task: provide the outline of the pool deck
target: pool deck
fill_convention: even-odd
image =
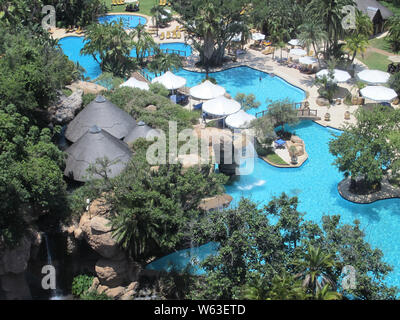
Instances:
[[[302,73],[297,69],[278,64],[276,60],[272,59],[272,54],[268,55],[264,55],[259,51],[247,48],[244,53],[238,56],[235,62],[231,61],[224,64],[223,67],[210,69],[210,72],[219,71],[240,66],[246,66],[260,70],[268,73],[272,73],[278,76],[294,86],[298,87],[306,92],[306,99],[309,103],[309,108],[317,110],[320,120],[312,120],[325,127],[331,127],[337,129],[342,129],[348,124],[356,124],[356,119],[354,115],[356,110],[363,106],[355,105],[347,105],[343,103],[327,106],[319,106],[316,101],[319,96],[318,89],[314,84],[315,75],[309,75]],[[177,21],[173,20],[166,28],[158,28],[158,35],[152,34],[156,43],[161,43],[186,42],[184,32],[181,32],[181,39],[168,39],[160,40],[159,35],[163,32],[172,31],[181,26]],[[343,99],[348,93],[356,94],[357,90],[355,87],[356,80],[352,78],[349,82],[339,84],[340,89],[334,97]],[[56,29],[51,32],[54,39],[60,39],[67,36],[83,36],[83,33],[69,32],[65,29]],[[186,59],[184,67],[188,70],[201,72],[205,71],[194,66],[199,56],[193,55]],[[368,68],[363,63],[355,58],[355,73]],[[152,28],[152,18],[146,15],[133,13],[125,13],[123,14],[142,16],[146,18],[148,28]],[[296,60],[296,57],[289,55],[287,51],[276,50],[275,57],[291,57]],[[350,111],[350,119],[345,120],[345,112]],[[325,122],[325,114],[330,113],[330,120]],[[110,15],[117,14],[122,13],[110,13]],[[397,104],[394,108],[400,108]]]

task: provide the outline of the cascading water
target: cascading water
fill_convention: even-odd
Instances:
[[[54,267],[52,259],[52,255],[51,252],[48,238],[46,233],[42,233],[43,236],[46,248],[47,258],[47,265],[53,266]],[[56,288],[54,289],[50,289],[50,300],[62,300],[62,292]]]

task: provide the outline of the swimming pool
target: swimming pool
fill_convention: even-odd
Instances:
[[[142,16],[136,15],[119,14],[117,15],[106,15],[98,18],[99,23],[103,23],[107,22],[110,23],[114,21],[117,22],[122,21],[125,29],[132,29],[136,27],[140,24],[144,24],[144,26],[147,22],[146,18]]]
[[[84,38],[75,36],[69,36],[63,38],[59,40],[59,44],[65,55],[67,55],[69,59],[79,64],[87,71],[83,74],[90,79],[94,79],[101,75],[101,70],[99,65],[96,61],[92,56],[82,55],[79,53],[85,44]],[[192,52],[191,46],[184,43],[175,43],[164,43],[159,46],[164,51],[168,53],[174,52],[179,54],[183,56],[190,56]],[[136,52],[134,48],[131,52],[131,57],[136,57]]]
[[[280,101],[287,99],[293,102],[302,102],[306,97],[305,92],[299,88],[294,86],[277,76],[272,76],[268,73],[245,66],[240,66],[217,72],[209,73],[209,76],[216,79],[217,83],[225,88],[227,92],[234,98],[238,92],[248,94],[253,93],[261,104],[258,109],[252,109],[246,112],[254,115],[255,113],[266,109],[268,104],[265,100]],[[205,77],[205,73],[194,72],[183,69],[176,72],[176,74],[185,78],[186,78],[187,82],[186,86],[191,87],[200,83]]]
[[[360,221],[360,226],[365,232],[365,239],[370,243],[372,247],[381,249],[384,255],[383,260],[393,266],[394,270],[386,279],[386,284],[400,287],[400,199],[392,199],[379,201],[371,204],[356,204],[343,199],[337,191],[337,186],[344,176],[332,165],[334,158],[329,152],[328,144],[333,133],[340,134],[340,131],[323,127],[311,121],[303,121],[292,130],[304,140],[309,158],[300,168],[277,168],[256,157],[254,170],[251,175],[241,176],[231,185],[226,186],[226,190],[233,198],[232,206],[236,205],[242,196],[248,197],[261,205],[268,203],[273,196],[278,196],[283,192],[299,198],[298,211],[306,213],[305,218],[321,225],[321,215],[330,215],[341,214],[341,223],[353,223],[356,219]],[[229,73],[234,78],[224,79],[225,72],[212,74],[229,93],[242,92],[244,88],[250,91],[250,84],[256,81],[249,79],[247,74],[242,80],[235,78],[236,73]],[[179,257],[179,266],[184,265],[181,250],[168,256],[163,261],[165,267]],[[197,255],[205,256],[216,251],[210,251],[208,247],[203,246],[198,248]],[[259,101],[266,95],[257,87],[253,91]],[[156,260],[150,267],[164,269],[163,265]],[[191,81],[198,81],[204,74],[192,75]],[[177,73],[184,76],[188,73],[182,70]],[[286,95],[281,92],[277,93],[273,92],[274,96]],[[190,256],[186,256],[186,263],[190,262]],[[246,70],[242,68],[240,71],[246,74]],[[205,271],[200,269],[196,273],[202,273]]]

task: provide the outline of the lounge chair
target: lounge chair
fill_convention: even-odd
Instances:
[[[177,38],[176,35],[176,30],[173,30],[172,33],[172,37],[170,38],[175,39]]]
[[[171,95],[170,98],[171,101],[175,104],[177,104],[177,95]]]
[[[167,39],[171,39],[171,35],[170,31],[167,31],[166,38]]]
[[[178,31],[176,33],[176,39],[181,39],[181,33],[182,32]]]
[[[159,40],[164,40],[165,38],[165,33],[163,32],[161,33],[159,38],[161,39]]]
[[[286,143],[287,142],[282,139],[279,139],[274,141],[275,147],[276,149],[281,148],[283,148],[284,150]]]

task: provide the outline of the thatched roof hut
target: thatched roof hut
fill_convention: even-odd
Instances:
[[[125,137],[136,125],[136,121],[126,112],[119,108],[108,100],[101,96],[97,96],[95,100],[88,104],[69,124],[65,133],[65,137],[71,142],[75,142],[82,136],[92,127],[95,125],[105,130],[116,138],[121,139]]]
[[[83,182],[89,180],[87,169],[88,169],[90,165],[94,165],[97,159],[102,159],[106,158],[110,161],[110,165],[108,167],[108,177],[114,177],[121,173],[133,154],[127,144],[113,136],[105,130],[101,129],[96,126],[94,126],[90,129],[72,145],[66,150],[68,157],[66,161],[66,166],[64,174],[72,179]],[[97,176],[93,176],[93,178],[102,178],[98,174]]]
[[[148,137],[151,138],[160,137],[160,134],[158,130],[154,129],[147,125],[142,121],[139,121],[136,126],[132,129],[124,139],[124,140],[127,144],[131,144],[140,138],[144,138]]]

